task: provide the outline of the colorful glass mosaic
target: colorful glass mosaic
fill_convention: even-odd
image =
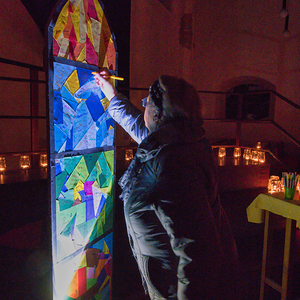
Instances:
[[[56,239],[53,243],[54,261],[53,269],[57,288],[58,299],[64,299],[65,295],[74,300],[83,295],[93,293],[104,293],[101,289],[110,290],[112,247],[112,238],[113,202],[112,193],[114,169],[114,150],[105,152],[61,158],[55,160],[56,180]]]
[[[69,0],[63,7],[53,29],[53,56],[62,57],[71,60],[101,67],[106,67],[111,70],[116,70],[116,55],[113,36],[112,35],[102,8],[100,4],[97,0]]]
[[[113,146],[114,130],[114,121],[106,111],[107,107],[109,103],[99,87],[95,84],[93,75],[91,70],[84,69],[59,63],[54,63],[54,79],[53,83],[54,97],[54,124],[55,146],[55,152],[63,152],[73,150],[91,149],[96,147]]]
[[[111,283],[112,279],[113,239],[113,196],[115,161],[115,123],[107,111],[109,102],[96,84],[92,72],[104,66],[113,71],[116,67],[116,55],[113,36],[107,23],[101,4],[96,0],[64,0],[57,6],[56,17],[49,27],[51,44],[49,56],[51,62],[49,74],[49,111],[50,133],[51,195],[53,274],[53,298],[57,300],[66,300],[77,299],[81,300],[112,299]]]

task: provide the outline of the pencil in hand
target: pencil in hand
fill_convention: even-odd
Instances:
[[[107,78],[113,79],[117,80],[122,81],[125,79],[123,77],[119,77],[114,75],[103,75]],[[92,72],[93,75],[97,74],[97,72]]]

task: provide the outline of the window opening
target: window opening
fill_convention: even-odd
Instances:
[[[235,87],[228,91],[228,94],[226,98],[226,110],[225,115],[226,119],[238,119],[239,105],[239,97],[243,96],[242,97],[242,109],[241,120],[265,120],[270,118],[270,92],[258,92],[265,90],[262,86],[255,84],[243,84]]]

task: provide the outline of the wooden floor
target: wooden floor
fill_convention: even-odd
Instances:
[[[32,181],[25,183],[0,185],[0,191],[2,206],[0,217],[0,299],[25,299],[35,300],[52,299],[51,284],[51,256],[48,214],[47,181]],[[242,296],[241,300],[250,300],[259,299],[260,274],[263,232],[263,224],[252,224],[247,221],[246,214],[246,208],[256,196],[260,193],[260,189],[252,190],[228,191],[222,193],[222,202],[233,231],[239,252],[241,271],[241,275],[238,279],[241,285]],[[115,229],[115,238],[118,242],[114,251],[114,300],[145,300],[137,267],[130,251],[125,230],[122,205],[121,201],[115,205],[116,218]],[[282,254],[284,233],[282,220],[274,218],[270,220],[274,224],[272,255],[273,259],[271,273],[276,278],[280,277],[282,262]],[[300,299],[300,267],[299,263],[300,253],[299,249],[300,239],[299,229],[295,232],[294,259],[291,265],[290,299]],[[266,290],[266,300],[273,300],[280,299],[279,293],[271,290]]]

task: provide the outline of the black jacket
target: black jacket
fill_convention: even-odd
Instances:
[[[130,243],[140,269],[145,287],[149,292],[151,299],[193,299],[197,300],[206,299],[239,299],[236,293],[237,271],[237,257],[235,245],[226,217],[220,203],[217,185],[217,174],[212,151],[201,127],[196,127],[184,121],[178,121],[161,127],[143,140],[132,163],[120,181],[123,192],[121,197],[124,202],[124,211]]]

